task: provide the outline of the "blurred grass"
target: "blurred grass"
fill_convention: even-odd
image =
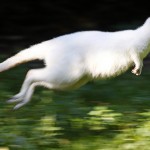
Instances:
[[[149,93],[150,85],[150,70],[146,67],[144,68],[141,76],[137,77],[128,72],[118,77],[113,79],[91,82],[77,90],[68,92],[55,92],[39,87],[35,92],[30,103],[16,111],[12,110],[14,104],[7,104],[5,101],[18,92],[28,69],[26,65],[21,65],[21,66],[10,70],[0,74],[0,147],[7,147],[11,150],[60,150],[117,150],[136,150],[141,148],[143,150],[149,150],[150,144],[150,91]]]

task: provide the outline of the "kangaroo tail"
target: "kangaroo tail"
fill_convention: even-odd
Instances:
[[[40,52],[39,49],[36,49],[36,46],[33,46],[33,47],[23,50],[15,55],[5,60],[4,62],[0,63],[0,72],[2,72],[18,65],[32,60],[39,59],[44,59],[44,57],[42,57],[42,55],[38,52]]]

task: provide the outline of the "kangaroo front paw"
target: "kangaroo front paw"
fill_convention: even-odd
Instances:
[[[138,69],[134,68],[134,70],[133,68],[131,72],[136,75],[139,76],[141,73],[141,69]]]

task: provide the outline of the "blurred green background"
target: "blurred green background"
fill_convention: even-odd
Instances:
[[[91,82],[79,89],[74,91],[66,92],[49,91],[49,90],[41,88],[37,88],[31,102],[18,110],[12,110],[14,104],[7,104],[5,101],[18,92],[23,81],[24,76],[28,69],[28,66],[24,65],[0,74],[0,80],[1,81],[0,88],[0,147],[9,147],[10,150],[66,150],[135,150],[140,149],[145,150],[149,150],[150,144],[150,91],[149,93],[150,85],[150,71],[147,65],[144,68],[141,76],[136,76],[130,73],[130,71],[118,77],[113,79]]]
[[[31,102],[18,110],[13,110],[14,104],[7,104],[6,101],[11,97],[18,92],[23,81],[27,71],[31,68],[42,66],[42,62],[36,61],[22,65],[0,74],[0,150],[135,150],[139,149],[146,150],[150,150],[150,75],[149,56],[144,62],[144,68],[141,76],[136,76],[132,74],[130,70],[124,74],[118,77],[112,79],[90,82],[78,90],[66,92],[51,91],[40,87],[36,89]],[[124,1],[114,0],[103,0],[96,2],[88,0],[78,0],[74,1],[66,0],[61,1],[59,0],[52,1],[48,0],[24,1],[15,0],[11,1],[7,0],[0,1],[0,62],[11,56],[17,52],[33,44],[67,33],[84,30],[95,30],[112,31],[128,29],[134,29],[143,24],[146,18],[149,17],[149,6],[146,0],[140,1],[128,0]]]

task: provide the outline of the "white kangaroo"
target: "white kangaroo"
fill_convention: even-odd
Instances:
[[[89,31],[78,32],[58,37],[41,43],[33,46],[20,52],[14,56],[1,63],[0,64],[0,72],[4,71],[19,64],[29,61],[37,59],[45,61],[45,67],[41,69],[33,69],[28,72],[24,82],[21,89],[19,93],[12,97],[8,102],[20,102],[13,109],[17,109],[22,106],[29,102],[36,86],[43,86],[52,89],[64,90],[77,88],[83,85],[89,81],[96,78],[100,79],[113,77],[119,75],[124,72],[132,66],[135,66],[132,72],[136,75],[140,75],[142,70],[143,63],[143,59],[147,56],[150,51],[150,18],[148,18],[142,26],[134,30],[128,30],[113,32]]]

